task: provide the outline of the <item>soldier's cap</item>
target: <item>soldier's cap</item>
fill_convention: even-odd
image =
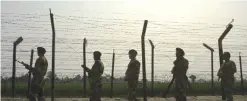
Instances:
[[[99,56],[100,57],[102,55],[101,52],[97,51],[94,51],[93,55],[94,53],[94,56]]]
[[[41,47],[37,47],[38,52],[39,52],[43,54],[47,53],[46,52],[45,48]]]
[[[231,57],[231,54],[229,52],[225,52],[221,55],[224,56]]]
[[[176,51],[182,52],[181,53],[183,57],[185,54],[184,50],[178,47],[177,49],[176,47]]]
[[[127,54],[131,54],[136,55],[138,54],[136,50],[132,49],[128,51],[130,52]]]

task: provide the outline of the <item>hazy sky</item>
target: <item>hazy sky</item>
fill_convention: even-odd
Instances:
[[[24,61],[29,61],[30,49],[34,47],[43,40],[48,41],[38,45],[46,46],[49,51],[51,50],[51,38],[46,38],[51,35],[51,30],[49,14],[49,8],[51,8],[55,18],[57,38],[58,43],[56,47],[60,50],[65,50],[65,52],[59,52],[56,54],[58,58],[64,58],[56,60],[56,65],[59,65],[57,71],[63,71],[69,67],[78,71],[82,72],[80,66],[83,57],[70,48],[78,49],[78,52],[82,52],[82,38],[87,37],[92,51],[99,49],[104,53],[111,53],[114,47],[118,53],[127,54],[127,49],[134,48],[140,51],[140,36],[142,28],[143,20],[149,20],[148,28],[146,38],[149,39],[155,39],[154,44],[158,44],[155,51],[158,54],[164,54],[161,56],[156,54],[156,72],[160,72],[159,75],[165,72],[170,71],[174,57],[174,47],[184,47],[187,53],[187,57],[191,62],[191,70],[202,71],[210,71],[209,53],[200,43],[204,42],[215,48],[215,70],[219,68],[217,53],[217,39],[222,33],[228,23],[234,18],[234,27],[224,42],[230,45],[224,49],[230,51],[235,56],[241,51],[244,56],[247,55],[246,47],[243,47],[247,41],[245,36],[247,25],[247,1],[224,0],[162,0],[158,1],[154,0],[145,1],[141,0],[115,1],[101,1],[61,1],[35,1],[1,2],[1,19],[4,20],[1,36],[4,36],[2,47],[6,51],[1,53],[6,57],[1,57],[4,66],[10,68],[4,72],[11,72],[12,43],[18,36],[23,36],[24,40],[18,48],[18,56]],[[116,65],[120,67],[115,70],[119,70],[118,74],[125,70],[129,60],[127,55],[117,57]],[[103,59],[106,66],[106,72],[110,72],[111,63],[110,54],[104,54]],[[51,52],[47,52],[47,59],[51,60]],[[165,55],[169,55],[173,60],[169,60]],[[238,62],[238,58],[234,56],[234,61]],[[22,53],[20,48],[27,51]],[[69,19],[67,18],[74,18],[78,20]],[[70,54],[74,59],[69,58]],[[88,63],[89,67],[93,62]],[[121,42],[116,44],[116,40]],[[170,42],[176,44],[166,44]],[[150,51],[146,54],[150,56]],[[149,56],[147,56],[147,61],[149,61]],[[141,56],[137,57],[140,61]],[[23,71],[22,67],[18,68]],[[69,44],[61,43],[61,41]],[[49,67],[51,69],[51,62]],[[91,53],[89,57],[91,59]],[[151,65],[147,63],[147,66]],[[203,66],[200,64],[206,64]],[[246,65],[247,63],[242,62]]]

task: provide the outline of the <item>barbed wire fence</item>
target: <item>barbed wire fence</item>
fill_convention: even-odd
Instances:
[[[105,66],[104,75],[111,75],[111,64],[112,50],[115,49],[116,57],[114,74],[116,78],[123,77],[129,61],[127,53],[129,49],[136,49],[141,55],[140,38],[143,21],[141,20],[95,17],[79,16],[67,16],[56,14],[54,16],[56,34],[57,32],[56,43],[56,62],[55,66],[56,70],[56,74],[58,78],[73,78],[83,74],[83,69],[79,66],[83,63],[82,52],[83,37],[88,38],[87,57],[88,66],[92,66],[94,62],[92,54],[95,50],[99,50],[103,53],[102,60]],[[215,49],[214,56],[214,76],[216,77],[216,72],[219,67],[217,41],[216,41],[224,29],[226,25],[222,24],[210,24],[206,22],[187,22],[165,21],[149,21],[146,39],[150,39],[154,41],[155,49],[155,70],[154,68],[155,81],[165,82],[169,82],[173,76],[170,73],[175,57],[175,48],[180,47],[184,49],[186,53],[185,57],[189,60],[190,64],[188,75],[196,75],[198,81],[210,81],[210,59],[208,50],[202,46],[203,41]],[[2,76],[3,78],[10,77],[12,66],[11,56],[12,48],[12,43],[18,36],[23,36],[24,40],[17,48],[17,60],[21,60],[29,64],[30,52],[33,48],[36,52],[36,47],[41,46],[45,47],[47,50],[46,56],[49,62],[51,59],[51,31],[49,18],[49,14],[21,14],[17,15],[12,13],[2,13],[2,48]],[[234,27],[229,35],[225,39],[224,50],[229,51],[232,55],[232,59],[237,63],[238,73],[235,75],[238,81],[240,79],[239,68],[238,52],[242,52],[242,65],[244,68],[247,64],[247,53],[245,53],[247,49],[246,41],[247,35],[246,36],[247,28],[243,25],[234,25]],[[151,81],[151,53],[150,46],[147,40],[146,41],[147,79]],[[17,66],[17,76],[23,76],[28,72],[19,63]],[[243,74],[245,81],[247,78],[247,71],[244,69]],[[138,55],[137,59],[141,61],[141,56]],[[49,63],[49,72],[52,67]],[[33,59],[37,58],[36,54]],[[140,80],[142,77],[140,72],[140,74]]]

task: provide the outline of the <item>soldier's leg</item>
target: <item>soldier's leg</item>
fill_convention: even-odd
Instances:
[[[136,97],[136,90],[138,82],[139,81],[134,81],[136,82],[133,82],[132,95],[133,93],[133,100],[137,100]]]
[[[180,87],[179,80],[175,79],[175,83],[174,81],[175,85],[175,97],[176,101],[180,101]]]
[[[128,84],[128,100],[131,101],[133,100],[133,81],[130,81],[129,79]]]
[[[101,92],[102,84],[98,85],[97,84],[95,95],[95,100],[97,101],[101,101]]]
[[[180,93],[179,95],[180,91],[178,84],[175,82],[175,97],[176,101],[180,101],[180,95],[179,97]]]
[[[30,94],[29,97],[29,101],[36,101],[36,99],[35,95]]]
[[[93,94],[94,96],[94,86],[95,88],[94,84],[90,84],[90,94],[89,101],[94,101],[93,96],[94,98]]]
[[[180,100],[182,101],[186,101],[187,100],[186,97],[186,93],[184,89],[180,89]]]
[[[224,82],[224,89],[225,95],[227,99],[227,101],[233,101],[233,80],[231,79],[225,79]]]
[[[175,97],[176,101],[186,101],[186,93],[184,83],[180,80],[176,80],[175,83]]]
[[[36,90],[37,90],[36,86],[32,84],[31,86],[31,90],[29,96],[28,97],[29,101],[36,101]]]
[[[183,81],[181,83],[181,90],[180,88],[181,95],[181,99],[182,101],[186,101],[187,100],[186,97],[186,91],[188,84],[188,83],[187,79],[183,79]]]
[[[40,88],[40,90],[38,94],[38,101],[45,101],[45,98],[43,96],[44,89],[42,88]]]

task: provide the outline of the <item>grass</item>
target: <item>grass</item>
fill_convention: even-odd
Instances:
[[[82,83],[76,82],[74,83],[55,83],[55,96],[58,97],[83,97],[83,87]],[[196,96],[200,96],[211,95],[211,84],[210,82],[208,83],[196,83],[192,84],[192,89],[189,89],[188,91],[188,95]],[[128,91],[127,87],[127,83],[114,83],[114,85],[113,92],[114,92],[113,96],[116,97],[121,97],[126,96]],[[18,82],[16,84],[16,96],[26,96],[27,89],[27,85],[26,83]],[[155,83],[154,86],[154,95],[156,96],[160,96],[161,91],[162,92],[167,88],[168,84],[166,83]],[[1,88],[1,93],[3,97],[7,97],[11,96],[11,87],[10,83],[6,88],[2,83]],[[102,89],[102,96],[107,97],[111,96],[110,95],[110,83],[104,83]],[[241,94],[240,83],[238,82],[236,83],[235,84],[235,94]],[[51,94],[50,85],[48,84],[46,84],[45,89],[45,96],[50,96]],[[220,89],[220,85],[219,83],[215,83],[215,87],[214,90],[216,95],[219,95],[221,90]],[[149,81],[147,84],[147,95],[149,96],[151,94],[150,83]],[[142,95],[142,88],[140,85],[137,90],[137,95],[140,96]],[[171,96],[174,94],[174,90],[172,88],[167,96]],[[89,85],[87,85],[87,92],[89,92]],[[247,87],[247,85],[245,82],[244,86]],[[247,91],[247,89],[244,90]]]

